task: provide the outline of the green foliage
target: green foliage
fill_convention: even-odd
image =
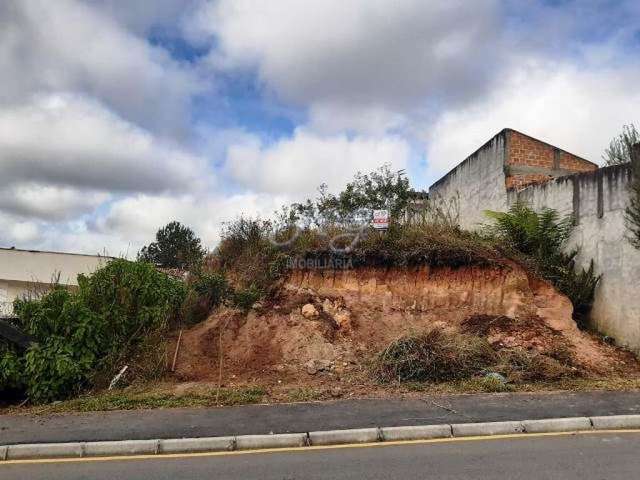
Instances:
[[[573,230],[573,218],[569,216],[561,218],[557,211],[546,208],[537,213],[524,203],[516,203],[506,212],[484,212],[494,221],[489,231],[510,247],[523,254],[537,273],[554,284],[557,288],[571,300],[574,307],[574,315],[580,324],[584,322],[592,303],[595,289],[601,277],[594,276],[593,261],[588,269],[576,269],[575,260],[578,250],[565,253],[566,244]]]
[[[161,228],[156,234],[156,241],[142,248],[138,255],[138,259],[146,261],[163,268],[172,268],[185,269],[200,264],[206,252],[202,246],[201,241],[189,227],[184,226],[178,222],[174,221]]]
[[[393,220],[397,219],[404,213],[413,193],[410,184],[403,171],[393,172],[388,165],[384,165],[378,169],[368,174],[357,173],[354,179],[346,185],[345,189],[336,195],[329,192],[326,184],[320,185],[318,197],[314,200],[309,199],[304,203],[293,204],[290,209],[285,209],[281,218],[286,224],[300,222],[304,225],[313,225],[317,227],[331,225],[349,225],[363,220],[368,221],[369,210],[376,209],[388,209]]]
[[[24,387],[22,380],[22,374],[24,367],[22,360],[14,349],[8,345],[0,341],[0,393],[7,390],[20,389]]]
[[[189,283],[189,290],[183,308],[183,317],[188,324],[194,324],[203,320],[210,314],[211,310],[217,308],[227,300],[232,293],[232,290],[223,274],[219,273],[209,273],[199,272],[195,276]]]
[[[112,346],[125,344],[134,336],[144,335],[146,332],[166,327],[169,319],[175,316],[186,295],[186,288],[182,282],[157,271],[152,265],[145,262],[132,262],[122,259],[115,259],[92,275],[78,277],[79,289],[78,295],[83,304],[105,321]]]
[[[611,141],[603,156],[606,165],[613,165],[627,163],[631,162],[632,158],[632,149],[635,144],[640,143],[640,134],[634,124],[624,125],[622,133]]]
[[[97,373],[102,372],[109,376],[135,351],[149,334],[163,330],[184,299],[185,289],[184,284],[157,271],[151,264],[116,259],[90,276],[79,275],[79,289],[74,293],[57,286],[39,299],[16,300],[14,307],[21,328],[37,340],[22,356],[6,350],[0,356],[2,365],[7,367],[7,373],[0,376],[0,391],[22,385],[31,401],[41,403],[70,396],[93,384]],[[14,375],[19,367],[19,376]]]
[[[210,260],[210,268],[227,276],[236,289],[241,290],[252,289],[264,293],[268,293],[276,281],[280,278],[286,267],[286,255],[282,250],[275,246],[271,240],[274,230],[272,222],[259,219],[252,219],[241,217],[236,220],[226,224],[221,236],[221,241]]]
[[[508,241],[512,247],[524,254],[541,259],[555,255],[560,252],[563,246],[570,236],[573,228],[573,220],[571,216],[561,218],[557,211],[546,207],[539,212],[534,211],[524,203],[515,203],[507,213],[489,211],[485,212],[488,217],[494,220],[493,233]]]
[[[249,288],[243,289],[238,291],[233,294],[232,299],[234,306],[243,310],[248,310],[262,297],[263,293],[260,289],[255,286],[250,286]]]

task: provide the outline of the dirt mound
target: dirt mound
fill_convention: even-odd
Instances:
[[[277,296],[262,305],[256,305],[247,315],[232,309],[222,309],[184,334],[176,375],[182,381],[215,381],[221,372],[224,382],[242,379],[264,381],[274,377],[283,382],[316,376],[322,372],[338,377],[362,377],[372,359],[391,342],[406,334],[441,328],[476,335],[487,339],[495,350],[510,349],[517,355],[527,352],[536,352],[573,366],[582,374],[595,376],[615,372],[638,373],[638,364],[633,356],[602,342],[596,337],[579,330],[571,317],[572,307],[569,300],[543,281],[531,277],[516,264],[505,267],[486,268],[476,267],[451,268],[385,269],[366,268],[340,271],[295,271],[283,284]]]

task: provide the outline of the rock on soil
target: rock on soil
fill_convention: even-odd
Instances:
[[[587,374],[600,375],[615,372],[639,373],[636,357],[603,342],[594,336],[579,330],[573,320],[571,302],[547,283],[531,276],[516,264],[487,268],[475,267],[451,268],[383,269],[368,268],[338,271],[295,271],[282,286],[276,297],[263,303],[263,308],[245,313],[223,308],[205,321],[184,333],[176,375],[181,381],[210,381],[218,377],[219,358],[223,360],[223,377],[259,382],[274,376],[285,383],[307,378],[312,382],[341,381],[349,372],[356,381],[364,376],[367,363],[392,341],[405,334],[433,328],[444,328],[468,332],[481,332],[492,344],[544,351],[566,344],[572,362]]]

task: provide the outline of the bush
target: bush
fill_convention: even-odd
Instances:
[[[241,309],[246,311],[250,309],[262,296],[262,291],[254,286],[249,287],[249,288],[238,291],[233,294],[233,305]]]
[[[195,324],[207,318],[211,311],[224,303],[232,295],[232,290],[225,276],[220,273],[204,273],[200,272],[188,283],[188,293],[183,308],[183,317],[187,324]]]
[[[564,345],[561,339],[551,345],[549,351],[530,350],[520,347],[507,348],[493,347],[487,339],[496,323],[480,335],[456,333],[433,329],[423,333],[407,335],[391,343],[378,356],[374,364],[374,372],[379,381],[386,382],[437,382],[472,379],[480,385],[487,383],[484,387],[492,388],[490,376],[485,380],[486,374],[490,372],[500,373],[513,382],[557,380],[561,378],[579,375],[580,371],[572,366],[572,354]],[[508,317],[495,317],[500,322]]]
[[[507,246],[514,249],[525,256],[525,261],[540,275],[549,281],[562,293],[570,299],[574,307],[574,317],[582,328],[592,304],[595,289],[601,277],[594,275],[593,261],[588,269],[576,269],[575,260],[579,250],[572,250],[565,254],[565,249],[574,227],[572,216],[561,218],[557,211],[545,207],[538,213],[524,203],[515,203],[508,212],[485,212],[494,222],[489,231],[500,240],[506,242]]]
[[[56,287],[39,299],[16,300],[14,307],[21,328],[36,339],[37,344],[33,345],[21,357],[5,348],[0,360],[10,373],[0,375],[0,391],[21,386],[33,402],[41,403],[70,396],[95,383],[100,374],[110,377],[132,353],[137,350],[149,334],[164,330],[184,299],[185,288],[181,282],[155,270],[152,265],[142,262],[131,262],[121,259],[112,261],[92,275],[78,277],[79,287],[77,293]],[[18,367],[20,374],[16,377],[15,372]]]
[[[286,264],[286,256],[271,240],[274,229],[271,222],[257,219],[240,218],[225,225],[220,243],[209,262],[213,269],[227,276],[235,287],[240,290],[252,288],[267,293],[284,271]]]
[[[469,378],[494,364],[496,360],[496,355],[487,341],[476,336],[445,332],[441,330],[434,329],[421,334],[405,336],[391,343],[384,351],[379,354],[376,364],[376,375],[379,380],[384,382],[401,381],[428,381],[439,382]]]

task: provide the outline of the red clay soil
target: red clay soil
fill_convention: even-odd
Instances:
[[[596,377],[611,374],[639,375],[640,369],[634,355],[603,342],[596,336],[579,330],[572,318],[572,307],[569,300],[544,281],[531,277],[516,264],[508,267],[478,268],[363,269],[339,271],[295,271],[284,284],[277,297],[245,314],[232,309],[221,309],[205,321],[184,333],[175,375],[179,382],[216,382],[222,372],[222,383],[252,382],[269,383],[273,381],[298,385],[315,385],[336,378],[365,379],[371,360],[392,341],[408,333],[440,328],[485,336],[495,348],[520,348],[545,352],[565,345],[572,365],[578,366],[583,375]]]

